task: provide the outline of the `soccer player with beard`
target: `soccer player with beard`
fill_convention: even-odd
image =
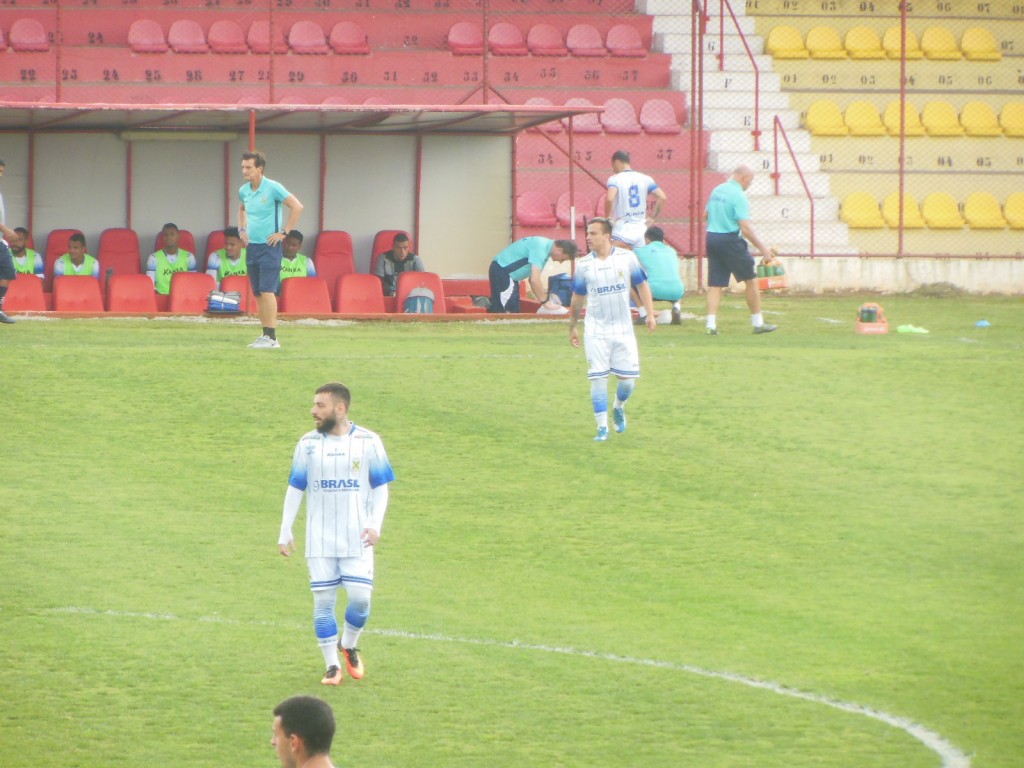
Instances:
[[[349,421],[350,392],[343,384],[332,382],[317,388],[311,413],[317,428],[301,437],[296,447],[285,498],[278,550],[287,558],[294,550],[292,528],[305,495],[307,516],[305,551],[314,601],[314,627],[327,669],[321,683],[338,686],[342,681],[339,651],[352,678],[361,680],[365,670],[356,644],[369,616],[373,584],[374,548],[379,539],[388,500],[388,485],[395,476],[379,436]],[[344,627],[340,639],[335,611],[338,586],[345,586],[348,601],[344,616]]]

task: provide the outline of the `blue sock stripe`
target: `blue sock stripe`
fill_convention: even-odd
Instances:
[[[310,588],[313,590],[319,590],[339,586],[342,582],[342,578],[340,577],[335,579],[324,581],[310,581]]]
[[[354,628],[359,629],[363,628],[367,622],[370,610],[368,604],[364,603],[350,603],[347,607],[345,614],[345,619],[346,623]]]
[[[366,585],[372,588],[374,583],[372,578],[349,576],[343,576],[337,581],[340,583],[353,583]]]

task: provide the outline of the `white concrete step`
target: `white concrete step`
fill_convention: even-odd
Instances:
[[[804,195],[782,195],[760,196],[750,195],[749,199],[752,219],[755,223],[765,221],[799,222],[808,223],[811,219],[811,201]],[[839,202],[835,197],[814,198],[814,221],[819,222],[831,222],[838,221],[839,211]]]
[[[808,253],[810,246],[810,229],[808,221],[798,222],[786,222],[770,220],[759,220],[752,218],[752,225],[765,246],[774,246],[784,252]],[[838,221],[824,222],[816,221],[814,231],[815,252],[833,252],[837,246],[850,246],[849,231],[846,224]]]
[[[821,172],[815,172],[809,173],[804,171],[804,178],[812,195],[816,200],[831,197],[830,180],[828,174]],[[756,168],[758,172],[748,190],[748,196],[752,199],[756,197],[767,197],[775,194],[775,182],[769,175],[770,171]],[[779,179],[779,192],[784,195],[791,196],[802,196],[806,194],[798,174],[794,172],[783,172]],[[732,167],[726,172],[732,172]]]
[[[690,34],[692,28],[690,15],[688,13],[684,15],[666,14],[657,14],[653,21],[653,28],[655,32],[670,32]],[[751,37],[756,36],[755,18],[736,13],[739,28],[749,41]],[[709,18],[706,28],[706,37],[719,37],[719,18],[717,14]],[[724,19],[724,35],[737,35],[737,25],[727,13]],[[717,11],[717,2],[715,6]]]
[[[710,139],[710,149],[717,151],[739,151],[752,152],[754,148],[754,140],[750,131],[720,130],[713,133]],[[805,130],[787,130],[786,134],[794,151],[801,153],[812,152],[812,146],[810,134]],[[772,127],[770,123],[762,135],[762,149],[766,150],[773,146]],[[785,150],[785,145],[780,136],[780,152]]]
[[[770,149],[766,149],[762,140],[762,148],[760,152],[720,151],[712,151],[708,153],[708,167],[717,170],[730,170],[741,164],[748,164],[757,171],[769,171],[774,170],[774,163],[773,154]],[[797,153],[795,162],[799,164],[800,171],[805,174],[818,172],[820,168],[820,156],[815,153]],[[787,153],[780,152],[778,162],[779,170],[783,173],[796,171],[796,166],[792,157]]]
[[[772,61],[769,55],[754,55],[752,64],[752,58],[743,53],[727,53],[723,63],[724,67],[722,71],[737,72],[753,72],[755,64],[758,71],[764,73],[773,71]],[[666,41],[657,46],[658,37],[655,39],[656,45],[655,50],[672,54],[672,67],[689,72],[691,68],[691,54],[688,44],[684,47],[667,39],[673,36],[664,36]],[[710,55],[704,58],[704,72],[719,71],[718,56]]]
[[[722,108],[736,108],[742,105],[748,105],[752,114],[755,101],[755,94],[753,90],[745,90],[737,88],[729,91],[722,91],[704,88],[704,110]],[[763,115],[769,112],[773,114],[790,111],[790,96],[787,92],[762,91],[758,94],[760,111]]]
[[[711,105],[713,101],[709,101],[706,93],[705,98],[703,125],[705,129],[714,130],[752,130],[755,122],[753,106],[742,108],[716,107]],[[801,127],[798,113],[788,109],[780,110],[768,110],[761,108],[759,115],[760,129],[762,133],[762,143],[765,136],[770,136],[774,117],[778,116],[783,127],[788,133],[797,130]]]
[[[779,74],[774,72],[761,72],[756,77],[754,71],[742,72],[720,71],[715,69],[703,71],[703,79],[705,90],[728,91],[744,91],[755,92],[755,83],[759,88],[761,94],[781,92],[781,79]],[[688,69],[686,73],[688,79],[690,74]]]

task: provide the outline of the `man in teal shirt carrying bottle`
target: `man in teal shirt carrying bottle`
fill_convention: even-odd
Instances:
[[[246,182],[240,189],[239,232],[246,249],[247,272],[257,304],[263,334],[248,346],[255,348],[280,348],[276,335],[277,313],[277,295],[280,285],[281,264],[283,255],[282,244],[288,231],[296,228],[303,207],[299,200],[279,183],[263,176],[267,158],[262,152],[250,151],[242,155],[242,174]],[[287,221],[283,217],[282,205],[288,210]]]

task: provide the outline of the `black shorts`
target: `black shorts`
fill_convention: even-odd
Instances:
[[[489,312],[494,313],[519,313],[521,309],[519,287],[518,282],[513,280],[507,270],[492,260],[489,269],[489,280],[491,292],[491,300]]]
[[[10,281],[16,279],[17,275],[14,265],[12,254],[6,242],[0,239],[0,280]]]
[[[708,287],[728,287],[731,275],[741,282],[753,279],[756,275],[755,262],[749,251],[747,242],[737,233],[714,233],[708,232],[706,238],[706,248],[708,260]]]

